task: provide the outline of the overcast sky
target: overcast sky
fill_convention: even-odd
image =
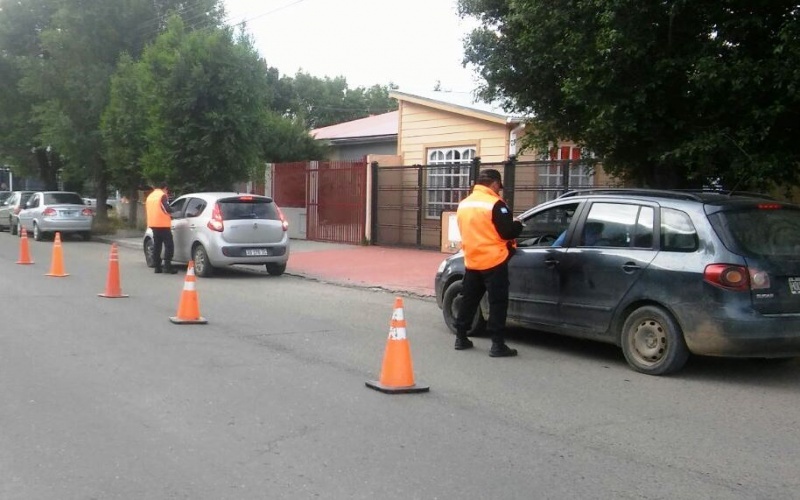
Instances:
[[[460,20],[456,12],[456,0],[224,0],[230,25],[246,21],[247,31],[254,36],[258,50],[270,66],[278,68],[282,74],[293,76],[299,68],[315,77],[345,76],[350,88],[393,82],[406,91],[430,91],[439,79],[444,90],[471,92],[475,89],[473,72],[460,66],[463,55],[463,37],[476,22]]]

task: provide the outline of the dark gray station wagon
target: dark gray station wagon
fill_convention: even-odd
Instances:
[[[520,218],[526,223],[515,255],[509,262],[510,289],[509,322],[542,331],[603,341],[619,345],[632,369],[657,376],[681,369],[691,354],[729,357],[786,358],[800,355],[800,207],[749,194],[619,189],[572,192],[526,211]],[[436,296],[451,331],[459,304],[464,267],[461,253],[444,260],[436,275]],[[471,334],[482,330],[489,310],[485,297],[474,321]]]

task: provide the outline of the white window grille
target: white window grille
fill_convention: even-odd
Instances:
[[[427,154],[428,163],[426,183],[426,217],[439,219],[443,211],[453,211],[457,209],[458,204],[469,192],[469,182],[470,164],[476,156],[476,148],[468,146],[463,147],[437,148],[428,149]]]
[[[553,188],[545,190],[544,199],[540,199],[539,202],[549,201],[560,195],[560,191],[562,187],[562,168],[567,163],[562,160],[571,160],[569,176],[569,189],[594,186],[594,174],[593,170],[587,169],[585,165],[579,161],[581,157],[580,149],[575,147],[567,146],[563,146],[558,148],[553,148],[549,153],[549,160],[556,160],[558,161],[538,170],[538,185],[544,188]]]

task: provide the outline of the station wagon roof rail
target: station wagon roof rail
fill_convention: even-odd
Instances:
[[[639,196],[650,196],[674,199],[697,201],[703,202],[714,196],[741,197],[746,197],[768,199],[773,199],[772,197],[759,193],[739,191],[707,190],[669,190],[638,188],[585,188],[566,192],[558,197],[559,199],[580,196],[624,195]]]

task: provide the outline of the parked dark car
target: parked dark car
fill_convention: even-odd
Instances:
[[[690,354],[733,357],[784,358],[800,356],[800,207],[752,194],[609,189],[572,192],[526,211],[520,217],[526,225],[517,242],[518,249],[509,262],[510,290],[509,323],[549,332],[613,343],[621,347],[628,364],[637,371],[658,376],[682,369]],[[436,297],[451,331],[460,300],[464,263],[460,253],[443,261],[435,277]],[[488,310],[485,298],[473,322],[472,334],[482,330]]]
[[[18,222],[18,215],[33,193],[33,191],[12,191],[9,197],[0,202],[0,230],[8,229],[12,235],[17,234]]]

